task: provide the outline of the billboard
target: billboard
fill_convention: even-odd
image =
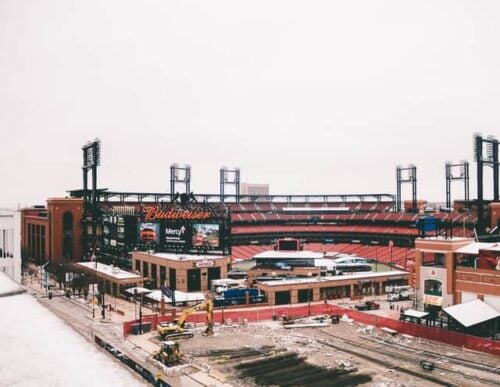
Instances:
[[[198,223],[194,223],[192,226],[192,247],[219,247],[219,224],[213,223],[208,223],[204,224]]]
[[[159,243],[160,237],[160,225],[157,223],[138,223],[138,238],[139,242],[146,242]]]
[[[176,224],[166,223],[163,229],[164,233],[164,242],[167,244],[172,244],[186,245],[189,239],[188,233],[188,228],[183,224]]]

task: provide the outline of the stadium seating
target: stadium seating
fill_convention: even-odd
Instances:
[[[248,243],[249,240],[268,243],[275,239],[291,236],[305,240],[310,239],[317,240],[339,239],[343,241],[358,240],[365,243],[377,241],[379,245],[364,245],[360,243],[309,243],[304,246],[306,250],[355,254],[387,263],[391,261],[401,266],[409,260],[414,259],[414,251],[406,247],[400,247],[395,245],[411,246],[411,241],[419,235],[416,223],[421,215],[414,214],[390,212],[393,208],[393,202],[347,202],[335,201],[330,203],[316,202],[295,202],[291,203],[281,202],[275,203],[267,202],[230,204],[231,212],[231,232],[236,243]],[[447,233],[453,232],[454,236],[473,237],[473,228],[478,217],[474,210],[465,210],[459,213],[433,213],[432,215],[448,226]],[[254,245],[233,246],[233,258],[247,259],[260,252],[272,249],[271,245]],[[348,208],[347,212],[325,212],[314,208],[341,207]],[[307,210],[294,212],[284,212],[283,208],[307,208]],[[394,240],[395,244],[392,249],[387,246],[388,240]]]
[[[355,255],[360,257],[378,261],[379,262],[387,264],[393,263],[401,268],[406,269],[409,261],[415,260],[415,252],[413,248],[399,247],[379,246],[343,243],[335,244],[311,243],[306,243],[302,248],[306,251],[325,253],[338,253]],[[248,260],[257,254],[267,251],[272,251],[274,248],[270,245],[245,245],[241,246],[233,246],[232,251],[232,258]]]

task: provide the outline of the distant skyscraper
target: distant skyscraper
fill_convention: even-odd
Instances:
[[[241,183],[240,192],[241,195],[263,196],[268,196],[269,194],[269,184],[263,184],[245,183]]]

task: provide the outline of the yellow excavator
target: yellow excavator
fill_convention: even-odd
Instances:
[[[189,337],[193,337],[193,332],[185,332],[184,325],[187,317],[194,312],[201,310],[206,309],[207,313],[207,326],[203,335],[207,336],[209,335],[213,335],[213,303],[211,299],[209,299],[189,308],[184,309],[178,319],[177,319],[172,322],[160,323],[157,328],[157,332],[162,340]]]

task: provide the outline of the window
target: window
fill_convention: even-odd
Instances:
[[[444,268],[445,261],[445,257],[444,253],[436,253],[435,256],[435,265],[439,266],[443,266]]]
[[[430,280],[425,280],[424,285],[424,294],[439,296],[442,296],[442,284],[440,281],[436,280],[428,279]]]
[[[444,267],[445,263],[445,255],[444,253],[424,252],[422,255],[422,265],[425,266],[437,266]]]
[[[71,260],[73,251],[73,215],[70,211],[63,213],[63,257],[67,260]]]

